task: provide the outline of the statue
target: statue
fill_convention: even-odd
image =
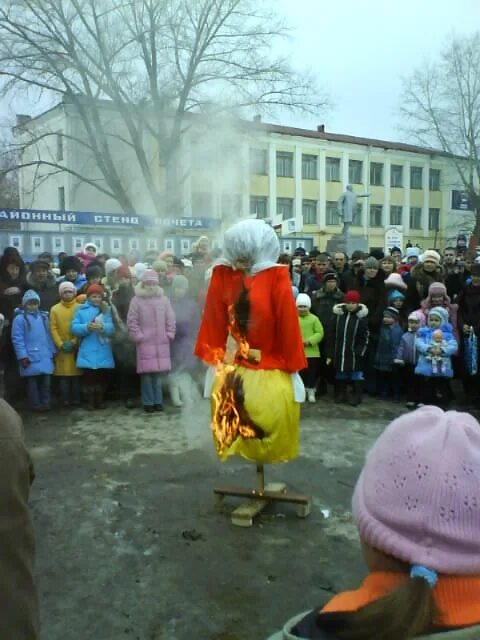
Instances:
[[[348,184],[344,193],[343,192],[338,201],[338,213],[343,222],[343,228],[342,233],[347,236],[350,225],[352,224],[357,205],[357,195],[353,192],[352,185]]]

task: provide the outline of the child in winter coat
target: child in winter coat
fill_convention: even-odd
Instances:
[[[306,389],[307,400],[311,403],[315,403],[315,391],[318,374],[318,365],[320,357],[319,343],[323,340],[324,332],[323,327],[318,317],[310,312],[311,304],[310,298],[307,294],[301,293],[296,297],[296,303],[299,319],[300,328],[304,347],[305,355],[307,359],[308,366],[299,372]]]
[[[87,280],[85,275],[80,273],[82,268],[82,264],[79,258],[75,256],[66,256],[62,262],[60,268],[61,276],[58,282],[71,282],[75,287],[78,292],[85,284]]]
[[[27,394],[30,408],[35,411],[48,411],[50,407],[50,382],[54,367],[53,362],[56,350],[50,334],[48,314],[39,310],[40,298],[34,290],[29,290],[23,295],[22,302],[23,308],[17,310],[12,327],[12,341],[18,362],[20,366],[20,376],[27,378]]]
[[[369,452],[353,493],[352,515],[360,537],[362,554],[369,571],[362,583],[353,589],[336,594],[300,620],[286,627],[294,637],[312,640],[349,638],[385,640],[430,639],[476,639],[480,637],[480,552],[479,540],[480,514],[478,503],[480,488],[480,425],[470,414],[451,411],[445,412],[436,407],[427,406],[397,418],[388,425]]]
[[[416,347],[416,341],[417,333],[421,325],[422,315],[415,311],[409,314],[408,319],[408,331],[404,333],[400,342],[394,362],[398,368],[399,376],[402,380],[404,389],[406,394],[406,408],[413,409],[418,405],[421,397],[420,392],[420,387],[415,379],[415,369],[418,359],[418,353]]]
[[[104,397],[108,384],[108,371],[114,368],[114,361],[109,337],[115,332],[110,308],[103,302],[104,292],[103,287],[97,283],[87,288],[87,301],[75,309],[70,331],[80,339],[76,365],[84,370],[84,380],[90,409],[104,409]]]
[[[198,304],[189,294],[189,281],[184,275],[176,275],[172,281],[171,291],[172,295],[171,302],[176,321],[175,338],[171,345],[172,370],[168,377],[170,397],[174,406],[181,407],[187,399],[193,397],[192,392],[194,385],[192,374],[198,367],[199,362],[193,353],[200,324],[200,309]]]
[[[423,404],[439,402],[446,404],[450,395],[449,384],[449,379],[453,377],[453,373],[451,361],[451,356],[457,353],[458,345],[453,333],[452,326],[448,321],[448,310],[443,307],[433,307],[428,313],[427,326],[420,329],[417,334],[416,347],[419,353],[419,359],[415,371],[415,375],[423,377]],[[442,344],[438,343],[433,334],[440,329],[442,333]],[[442,366],[438,369],[435,365],[435,360],[440,357],[444,359]]]
[[[360,295],[358,291],[352,290],[345,294],[344,303],[335,305],[334,310],[336,321],[334,325],[332,345],[334,350],[328,358],[333,360],[336,378],[335,399],[336,403],[347,402],[347,384],[352,381],[354,388],[354,393],[350,402],[353,407],[361,403],[364,377],[363,370],[364,358],[367,348],[369,336],[368,323],[368,310],[366,306],[360,303]]]
[[[159,279],[157,274],[153,269],[148,269],[143,273],[140,283],[135,286],[135,296],[131,302],[127,318],[127,324],[130,336],[136,345],[137,371],[141,376],[141,391],[143,407],[145,412],[163,411],[162,373],[171,370],[170,344],[175,337],[175,316],[169,300],[164,294],[159,285]]]
[[[403,331],[407,330],[408,323],[407,319],[408,317],[405,304],[406,299],[404,293],[397,290],[392,290],[388,295],[388,305],[396,309],[399,313],[398,322]]]
[[[394,362],[403,333],[402,329],[399,323],[399,311],[394,307],[387,307],[383,313],[383,319],[379,334],[374,363],[374,367],[378,373],[377,377],[378,391],[381,397],[386,397],[391,389],[394,402],[398,402],[400,398],[400,388],[399,381],[396,375]]]
[[[71,331],[71,326],[75,310],[78,304],[75,298],[77,288],[69,281],[64,281],[59,286],[60,303],[52,307],[50,314],[50,328],[52,337],[58,351],[55,362],[54,376],[58,377],[63,406],[67,407],[71,405],[80,406],[80,382],[81,372],[76,365],[76,352],[78,345],[78,341]]]

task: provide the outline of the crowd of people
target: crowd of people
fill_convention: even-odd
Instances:
[[[198,361],[193,355],[211,264],[219,254],[209,250],[208,238],[202,236],[194,246],[192,254],[180,260],[170,252],[149,252],[142,262],[122,256],[112,257],[100,253],[94,243],[87,243],[82,252],[72,256],[60,254],[56,260],[46,252],[27,266],[16,248],[7,247],[0,259],[0,367],[5,398],[14,403],[26,392],[29,407],[36,412],[49,411],[57,401],[62,407],[79,406],[85,399],[90,409],[104,408],[106,393],[117,393],[129,408],[136,407],[139,394],[146,413],[163,411],[163,388],[168,387],[171,403],[179,408],[183,403],[182,397],[198,374]]]
[[[410,409],[426,404],[436,404],[445,409],[455,398],[455,389],[451,383],[452,377],[461,380],[469,404],[480,404],[477,339],[480,329],[480,262],[475,251],[468,251],[464,244],[445,247],[442,255],[432,248],[422,252],[418,247],[407,247],[404,253],[396,246],[386,255],[381,251],[374,251],[368,255],[356,250],[350,258],[341,251],[330,255],[314,250],[307,255],[303,249],[297,249],[293,257],[281,256],[280,260],[289,266],[308,366],[301,374],[306,388],[308,401],[313,402],[333,385],[335,402],[359,405],[364,392],[397,402],[404,400]]]
[[[25,387],[30,408],[36,411],[48,411],[57,395],[62,406],[78,406],[85,399],[89,408],[103,408],[106,393],[117,393],[129,408],[136,407],[138,395],[147,414],[163,410],[163,390],[167,387],[172,405],[182,407],[182,392],[201,377],[202,369],[193,352],[211,272],[220,251],[210,250],[208,238],[201,236],[188,257],[179,258],[168,252],[148,252],[142,261],[100,254],[95,244],[89,243],[75,256],[42,254],[27,266],[16,248],[6,247],[0,260],[0,369],[4,372],[5,397],[14,402]],[[359,405],[364,393],[403,402],[410,408],[432,403],[447,408],[456,395],[450,379],[459,378],[469,402],[480,403],[477,338],[480,328],[480,264],[475,253],[460,245],[446,247],[442,253],[410,246],[403,252],[395,246],[387,255],[382,252],[344,254],[296,249],[293,256],[282,254],[278,260],[289,270],[308,367],[300,372],[307,392],[307,400],[313,403],[332,388],[335,402]]]

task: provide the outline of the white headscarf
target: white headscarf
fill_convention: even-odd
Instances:
[[[273,228],[262,220],[249,219],[238,222],[231,227],[225,232],[223,255],[216,264],[221,264],[233,267],[239,259],[250,259],[252,263],[251,274],[255,274],[263,270],[273,267],[284,266],[276,263],[280,253],[280,246],[278,238]]]

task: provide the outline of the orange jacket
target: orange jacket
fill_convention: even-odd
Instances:
[[[205,307],[194,353],[205,362],[213,366],[223,359],[229,327],[228,309],[237,299],[244,285],[249,290],[250,311],[248,332],[246,338],[251,349],[258,349],[262,352],[259,364],[237,359],[238,363],[248,368],[257,369],[277,369],[291,373],[301,370],[307,366],[298,320],[298,315],[292,291],[288,268],[282,266],[269,268],[253,276],[248,276],[227,266],[219,265],[214,268],[206,300]]]

